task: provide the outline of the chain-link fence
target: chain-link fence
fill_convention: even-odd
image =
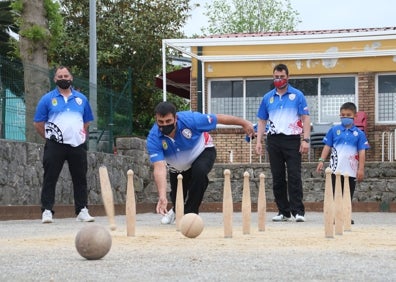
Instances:
[[[114,143],[115,137],[132,135],[133,130],[132,115],[132,79],[131,70],[113,70],[109,69],[103,70],[98,70],[98,84],[96,90],[97,103],[95,116],[96,120],[95,124],[96,128],[90,127],[90,144],[94,143],[94,149],[98,151],[109,152],[114,152]],[[25,119],[24,78],[23,66],[21,62],[11,61],[0,56],[0,138],[12,140],[26,141],[25,133],[26,125]],[[87,75],[74,75],[73,84],[75,88],[90,98],[90,83]],[[42,69],[41,71],[47,73],[51,84],[51,89],[55,87],[53,82],[54,70],[49,70]]]

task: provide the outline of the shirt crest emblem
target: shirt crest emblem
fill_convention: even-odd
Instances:
[[[55,98],[53,98],[51,102],[53,106],[57,106],[58,102],[57,104],[57,99]]]
[[[162,146],[164,150],[167,150],[168,148],[167,142],[164,140],[162,140]]]
[[[78,105],[82,105],[82,99],[78,97],[75,99],[75,100]]]
[[[185,138],[190,139],[191,139],[192,135],[192,134],[191,130],[186,128],[187,129],[183,129],[182,131],[182,134]]]

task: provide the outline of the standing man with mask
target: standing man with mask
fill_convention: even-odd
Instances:
[[[65,161],[67,161],[73,184],[76,219],[78,221],[91,222],[95,220],[89,213],[87,207],[88,196],[86,175],[87,171],[87,155],[86,140],[89,123],[93,120],[93,116],[91,108],[87,99],[84,95],[72,88],[73,77],[67,67],[61,66],[56,69],[54,79],[57,87],[43,96],[38,103],[34,119],[34,126],[40,136],[46,140],[44,148],[43,163],[44,173],[41,197],[42,223],[53,223],[53,209],[55,198],[55,190],[57,181]]]
[[[171,102],[160,102],[155,109],[155,117],[156,121],[147,138],[147,148],[150,159],[154,167],[154,178],[159,194],[159,199],[156,208],[157,213],[164,215],[160,222],[163,224],[170,224],[174,222],[175,218],[175,209],[177,186],[177,177],[180,173],[183,177],[183,192],[185,200],[184,213],[194,213],[198,214],[201,203],[209,182],[208,175],[212,168],[216,158],[216,150],[212,138],[208,132],[215,129],[217,124],[234,125],[242,126],[246,134],[250,136],[254,134],[253,126],[250,122],[238,117],[220,114],[205,114],[190,111],[176,112],[176,108]],[[169,176],[171,189],[170,196],[173,206],[168,212],[167,207],[168,203],[166,194],[167,186],[167,168],[169,171]]]
[[[301,91],[288,84],[289,74],[287,66],[283,64],[279,64],[273,69],[274,89],[265,94],[263,98],[257,114],[258,118],[257,142],[256,149],[257,154],[262,155],[262,137],[268,122],[267,138],[266,140],[273,182],[273,191],[275,199],[279,212],[272,220],[277,222],[280,221],[290,221],[293,215],[297,222],[305,222],[305,210],[303,202],[303,192],[301,174],[301,165],[302,153],[307,153],[309,149],[310,138],[310,120],[308,108],[305,97]]]

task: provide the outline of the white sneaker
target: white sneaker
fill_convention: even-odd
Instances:
[[[302,215],[296,214],[295,218],[296,220],[296,222],[305,222],[305,217]]]
[[[174,223],[175,219],[175,214],[173,210],[174,209],[170,209],[162,218],[161,220],[161,224],[170,224]]]
[[[45,209],[42,214],[42,223],[53,223],[52,212],[49,210]]]
[[[87,208],[82,208],[76,219],[76,221],[85,222],[91,222],[95,221],[95,218],[91,216],[90,215]]]
[[[276,222],[287,221],[291,221],[291,217],[287,217],[282,214],[279,214],[275,216],[272,219],[272,221]]]

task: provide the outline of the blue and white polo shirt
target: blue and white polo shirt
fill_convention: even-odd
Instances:
[[[176,131],[174,139],[171,138],[162,134],[156,122],[150,131],[147,140],[147,148],[151,163],[165,160],[171,169],[182,171],[188,170],[197,157],[203,152],[206,147],[214,147],[212,137],[207,132],[216,129],[217,117],[213,114],[204,114],[196,112],[187,111],[177,112],[177,120]]]
[[[274,89],[265,94],[260,105],[257,116],[260,120],[267,120],[267,134],[274,134],[297,135],[301,134],[303,130],[303,125],[301,119],[301,115],[309,115],[308,106],[305,97],[301,91],[289,85],[288,84],[287,92],[281,96],[277,94],[276,89]]]
[[[359,151],[369,149],[370,147],[366,137],[365,133],[359,129],[355,125],[348,129],[341,125],[336,125],[331,128],[326,135],[323,140],[325,144],[332,148],[331,152],[330,161],[330,167],[333,173],[339,172],[343,175],[347,174],[351,177],[356,177],[357,172],[358,168],[359,156]]]
[[[84,143],[86,139],[86,133],[84,128],[84,124],[93,120],[93,113],[86,96],[72,88],[72,94],[68,97],[66,101],[57,88],[42,96],[37,106],[34,118],[34,122],[45,122],[45,138],[54,140],[59,143],[68,144],[74,147],[78,146]]]

